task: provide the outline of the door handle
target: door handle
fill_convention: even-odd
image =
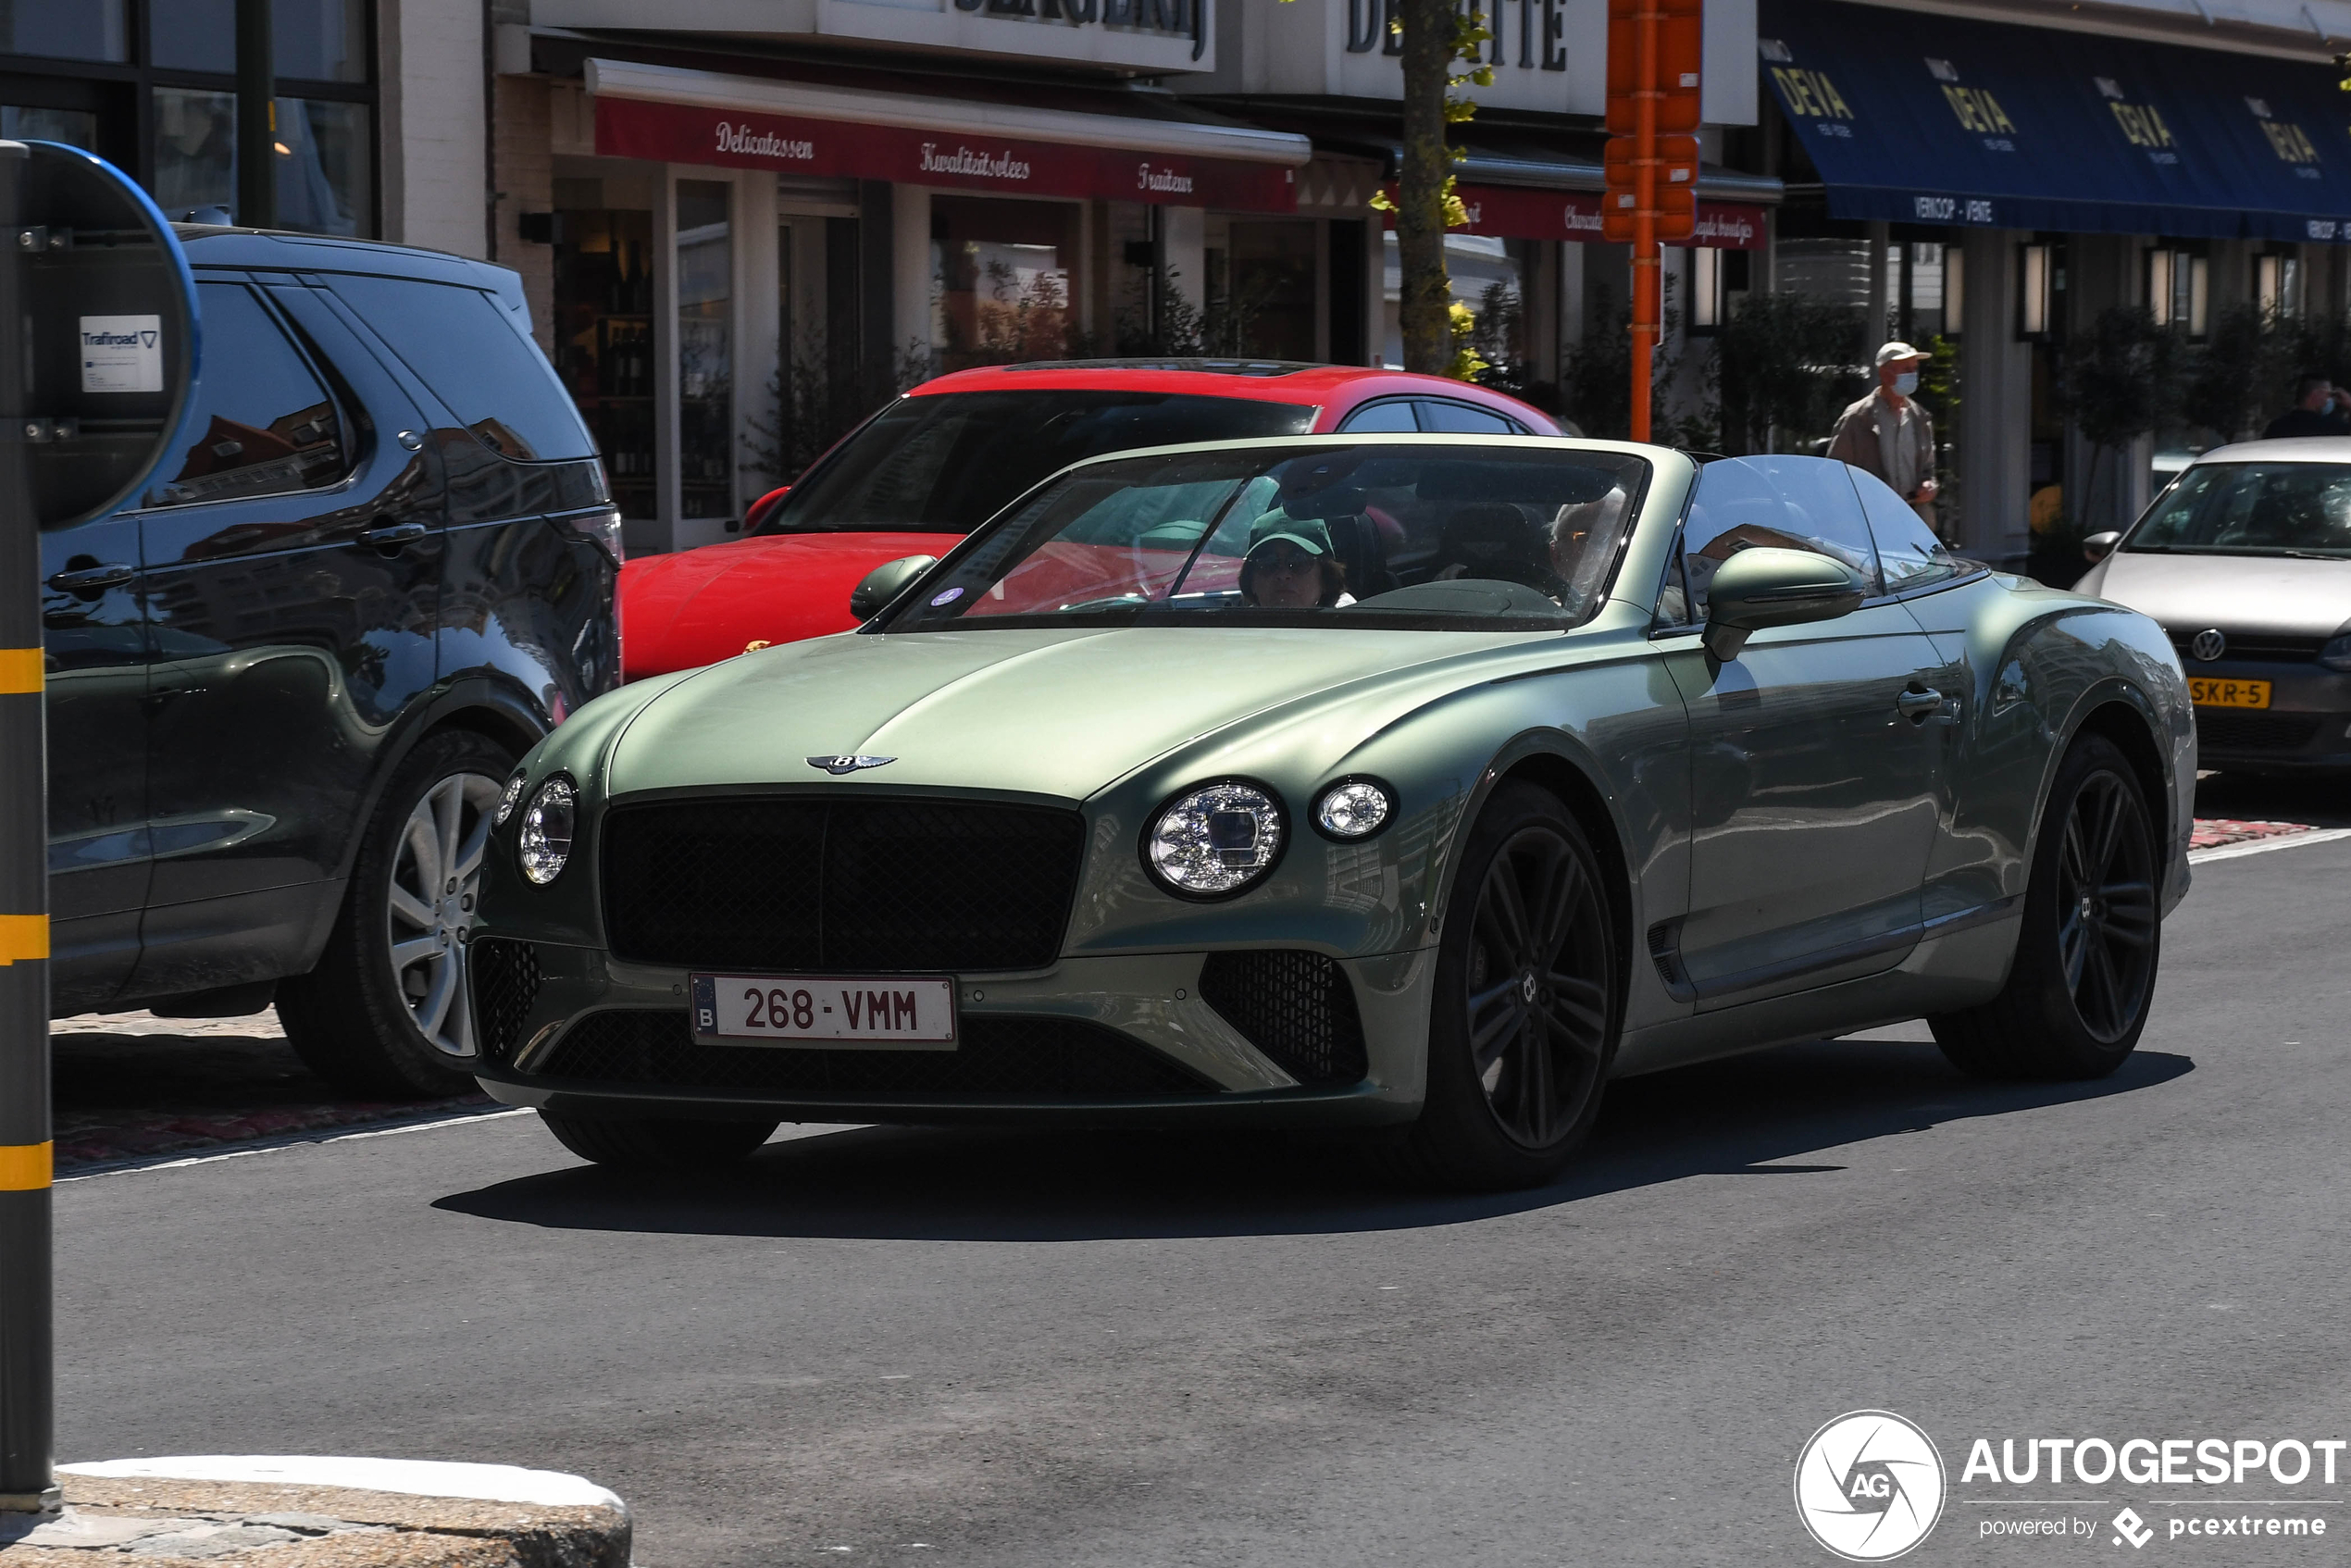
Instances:
[[[1944,703],[1943,694],[1934,690],[1914,686],[1897,694],[1896,703],[1898,712],[1914,722],[1920,722],[1940,711]]]
[[[45,579],[45,585],[59,591],[84,592],[114,587],[130,581],[136,576],[136,568],[127,564],[106,563],[59,571]]]
[[[360,542],[386,550],[395,550],[425,538],[431,531],[426,524],[411,521],[389,525],[362,531],[357,537]]]

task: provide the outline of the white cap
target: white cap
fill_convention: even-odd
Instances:
[[[1882,345],[1876,352],[1874,365],[1880,368],[1895,361],[1928,358],[1930,355],[1904,342],[1893,341]]]

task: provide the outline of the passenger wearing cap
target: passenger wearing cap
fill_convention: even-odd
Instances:
[[[1849,405],[1839,417],[1826,454],[1875,475],[1907,501],[1931,528],[1934,523],[1935,448],[1931,419],[1912,399],[1919,381],[1919,367],[1928,355],[1905,342],[1886,342],[1874,355],[1879,383],[1876,391]]]
[[[1277,509],[1262,515],[1251,527],[1250,544],[1238,578],[1243,604],[1251,607],[1298,609],[1336,606],[1355,603],[1346,590],[1344,567],[1337,559],[1326,525],[1320,519],[1293,517]]]

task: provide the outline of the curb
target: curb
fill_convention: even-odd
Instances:
[[[66,1510],[48,1516],[17,1515],[0,1524],[0,1563],[8,1568],[628,1568],[632,1525],[619,1498],[576,1476],[508,1466],[349,1459],[211,1456],[59,1467]]]

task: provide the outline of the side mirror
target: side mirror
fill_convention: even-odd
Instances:
[[[2121,536],[2119,531],[2106,531],[2087,536],[2083,541],[2084,557],[2091,564],[2101,562],[2112,554]]]
[[[862,623],[872,618],[894,600],[923,573],[936,564],[937,556],[916,555],[893,560],[875,568],[858,583],[850,595],[849,609],[852,616]]]
[[[1856,573],[1830,556],[1805,551],[1752,546],[1731,556],[1717,570],[1707,591],[1710,608],[1704,645],[1719,662],[1736,658],[1753,630],[1839,618],[1858,607],[1866,594],[1866,586]]]

